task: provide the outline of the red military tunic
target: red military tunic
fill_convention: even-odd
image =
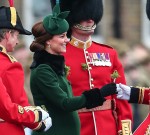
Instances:
[[[3,135],[13,135],[11,134],[18,135],[24,135],[24,130],[23,126],[25,126],[29,127],[33,129],[37,127],[40,124],[38,123],[33,124],[35,121],[35,114],[32,112],[28,112],[23,109],[24,106],[29,106],[28,99],[25,92],[24,87],[24,75],[22,67],[13,57],[7,54],[4,47],[2,46],[0,46],[0,77],[2,80],[0,83],[1,87],[0,92],[0,119],[0,134]],[[3,81],[3,85],[2,83]]]
[[[130,101],[128,102],[141,104],[145,104],[149,105],[150,93],[150,88],[138,87],[135,89],[131,89],[131,92]],[[145,119],[134,132],[133,134],[136,135],[150,135],[150,115],[149,113]]]
[[[116,69],[120,75],[120,77],[116,79],[116,83],[121,83],[125,84],[125,80],[123,67],[118,59],[116,51],[111,47],[105,45],[90,41],[86,43],[81,42],[73,38],[67,45],[67,51],[64,55],[66,60],[66,66],[68,66],[68,70],[70,67],[68,78],[72,86],[74,95],[76,96],[80,95],[86,90],[88,90],[92,88],[100,88],[106,84],[113,82],[111,75]],[[79,115],[81,123],[81,135],[116,135],[119,130],[121,130],[121,120],[132,119],[132,115],[130,106],[128,102],[116,99],[116,98],[115,94],[114,96],[108,96],[107,99],[106,103],[101,107],[97,107],[96,109],[88,110],[85,109],[79,110]],[[111,105],[114,98],[116,103],[116,104]]]

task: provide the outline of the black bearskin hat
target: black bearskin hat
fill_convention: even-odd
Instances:
[[[146,13],[149,20],[150,20],[150,0],[147,0],[146,7]]]
[[[66,19],[68,22],[70,26],[70,28],[74,25],[80,23],[82,21],[84,21],[90,19],[94,20],[96,24],[101,20],[103,13],[103,7],[102,0],[60,0],[59,4],[60,2],[61,11],[70,11],[70,12],[67,18]],[[56,0],[51,0],[51,3],[52,7],[56,4]]]

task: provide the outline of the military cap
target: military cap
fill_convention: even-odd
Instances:
[[[1,6],[0,9],[0,29],[4,29],[3,28],[7,29],[11,29],[18,30],[20,34],[29,35],[33,34],[32,33],[25,29],[23,27],[22,23],[18,14],[14,6],[13,5],[13,0],[9,0],[10,4],[10,7]]]

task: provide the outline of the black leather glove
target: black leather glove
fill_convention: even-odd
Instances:
[[[88,109],[96,107],[102,105],[105,100],[106,102],[105,98],[101,95],[100,89],[96,88],[92,89],[91,89],[87,91],[84,91],[83,93],[86,98],[87,102],[86,103],[86,108]]]
[[[116,84],[114,83],[109,83],[111,84],[107,84],[103,86],[100,90],[102,96],[105,97],[110,95],[117,94],[118,93],[116,89],[117,89]]]

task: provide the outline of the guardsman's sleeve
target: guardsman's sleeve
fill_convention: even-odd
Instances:
[[[131,87],[131,93],[129,102],[132,103],[145,104],[149,104],[150,88],[140,87]]]
[[[115,94],[114,97],[116,101],[116,117],[118,128],[118,133],[119,135],[121,131],[122,132],[123,123],[126,121],[128,124],[129,120],[131,123],[132,119],[132,112],[130,104],[129,105],[128,101],[122,100],[117,99]],[[124,74],[124,70],[122,65],[119,59],[118,58],[116,50],[115,52],[116,54],[114,58],[114,72],[115,70],[119,73],[119,77],[117,78],[116,79],[115,83],[119,83],[126,84],[125,76]],[[129,127],[130,129],[132,128],[130,127]]]
[[[144,120],[138,127],[134,132],[133,134],[136,135],[149,135],[150,133],[150,114],[148,114],[146,118]]]
[[[29,101],[28,103],[28,98],[25,92],[24,85],[24,74],[23,69],[20,63],[16,62],[15,63],[11,63],[7,64],[7,66],[1,75],[2,80],[6,88],[9,95],[10,95],[11,99],[13,102],[18,104],[22,106],[30,106]]]
[[[42,118],[41,119],[41,114],[35,109],[36,110],[31,109],[30,110],[31,106],[26,107],[25,108],[21,106],[18,104],[16,104],[12,102],[10,97],[9,94],[8,94],[6,89],[2,82],[2,80],[0,77],[0,111],[1,109],[0,114],[0,119],[1,121],[5,121],[22,124],[22,125],[30,128],[34,130],[37,130],[42,129],[42,122],[40,122]],[[29,107],[29,109],[27,108]]]

